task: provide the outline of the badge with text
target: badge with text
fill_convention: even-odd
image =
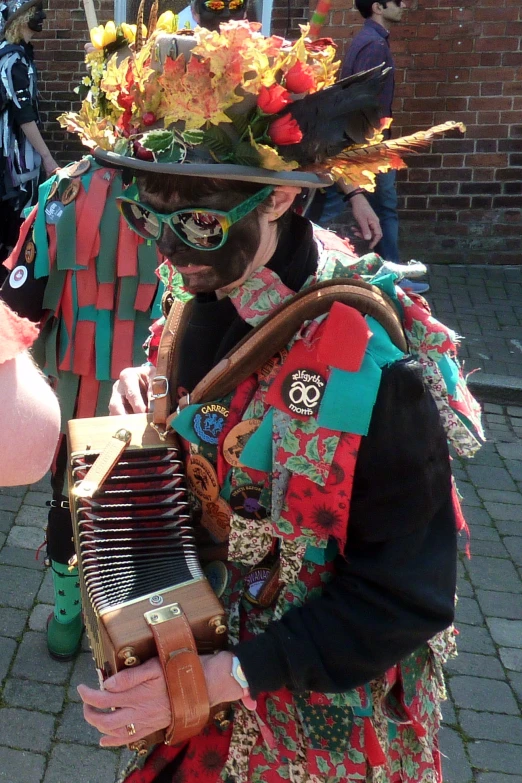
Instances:
[[[45,208],[45,216],[47,224],[57,224],[62,216],[64,209],[64,205],[59,201],[49,201]]]
[[[187,467],[187,480],[189,488],[195,496],[204,502],[216,501],[219,496],[219,485],[216,472],[210,462],[205,458],[198,454],[190,455]]]
[[[217,403],[209,403],[201,406],[194,416],[193,421],[194,430],[197,436],[204,442],[212,445],[216,445],[225,425],[230,410],[224,405]]]
[[[66,187],[61,196],[61,201],[63,205],[67,205],[71,203],[76,199],[81,188],[81,182],[77,179],[73,179]]]
[[[272,566],[262,565],[253,568],[244,578],[245,586],[244,596],[251,604],[265,608],[273,604],[278,595],[282,585],[279,578],[280,568],[279,563],[277,560]]]
[[[206,529],[217,543],[222,543],[228,540],[230,532],[230,520],[232,515],[232,511],[229,505],[221,498],[216,499],[218,500],[203,503],[201,523]]]
[[[253,418],[241,422],[234,426],[227,435],[223,443],[223,454],[227,463],[235,467],[241,467],[240,456],[250,436],[257,430],[262,420]]]
[[[262,492],[262,487],[252,484],[247,484],[238,487],[232,490],[229,501],[231,507],[235,513],[244,518],[255,520],[261,520],[267,517],[267,509],[260,503],[260,499]]]
[[[303,340],[299,340],[292,348],[285,362],[271,386],[265,399],[266,403],[274,406],[300,420],[306,420],[312,416],[317,416],[320,404],[326,388],[329,374],[329,369],[327,365],[317,359],[316,346],[310,348],[306,346]]]
[[[52,200],[56,194],[58,190],[58,182],[56,179],[52,184],[50,188],[49,192],[47,196],[47,200],[48,202]]]

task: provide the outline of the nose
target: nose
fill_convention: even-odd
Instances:
[[[156,242],[161,254],[169,258],[170,258],[189,249],[176,235],[168,225],[163,224],[163,229],[160,237]]]

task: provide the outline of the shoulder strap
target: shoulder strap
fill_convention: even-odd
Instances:
[[[180,408],[189,403],[206,402],[224,397],[246,378],[262,366],[268,359],[287,345],[303,323],[329,311],[335,302],[341,302],[356,309],[364,315],[371,315],[385,328],[393,343],[403,352],[408,352],[407,342],[399,315],[391,299],[377,287],[358,280],[337,278],[314,285],[298,293],[289,301],[278,308],[261,324],[251,332],[200,381],[188,398],[180,400]]]

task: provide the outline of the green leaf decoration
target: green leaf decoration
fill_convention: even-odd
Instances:
[[[184,130],[181,134],[183,141],[192,146],[202,144],[205,136],[205,132],[201,129]]]
[[[141,140],[141,143],[143,147],[157,154],[165,153],[173,146],[174,140],[174,135],[171,131],[165,130],[153,130],[144,134]]]
[[[184,158],[184,154],[185,150],[180,144],[173,143],[171,147],[164,151],[156,153],[155,157],[158,162],[177,163],[182,162]]]
[[[218,159],[224,158],[228,158],[234,150],[234,145],[231,139],[225,131],[219,126],[214,125],[204,132],[203,142]]]
[[[130,146],[128,140],[121,138],[115,142],[114,148],[114,152],[119,155],[125,156],[128,155]]]
[[[234,158],[235,164],[258,167],[262,158],[257,151],[251,146],[249,142],[242,142],[235,147]]]
[[[224,112],[230,119],[240,138],[245,135],[250,124],[255,114],[255,109],[245,113],[244,110],[240,112],[235,103],[234,105]]]

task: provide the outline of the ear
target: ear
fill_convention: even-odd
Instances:
[[[290,209],[297,195],[300,193],[301,189],[294,187],[286,187],[276,187],[271,197],[271,203],[266,212],[269,222],[277,220],[286,212]]]

